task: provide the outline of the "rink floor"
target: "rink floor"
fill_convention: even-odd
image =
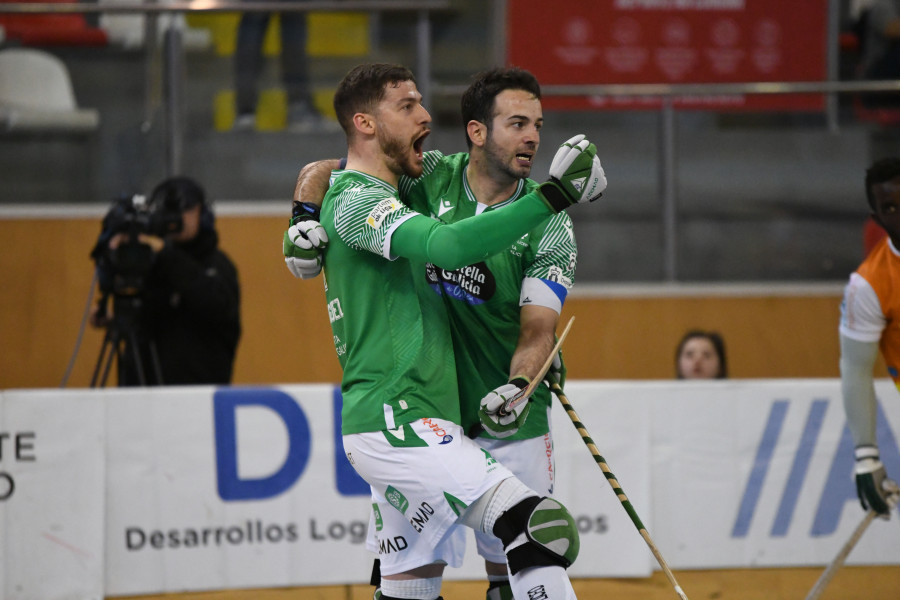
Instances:
[[[755,569],[682,571],[674,573],[676,578],[690,600],[804,600],[824,569],[820,568],[786,568],[782,569]],[[255,590],[221,591],[130,597],[132,600],[370,600],[373,588],[367,585],[346,585]],[[839,570],[821,596],[819,600],[897,600],[900,596],[900,566],[845,567]],[[677,597],[663,573],[655,572],[651,578],[629,579],[580,579],[572,581],[575,590],[581,600],[671,600]],[[486,585],[482,582],[449,582],[444,583],[442,595],[445,600],[482,600]]]

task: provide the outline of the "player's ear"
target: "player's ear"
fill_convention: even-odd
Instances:
[[[374,134],[375,128],[375,120],[373,115],[366,113],[355,113],[353,116],[353,123],[356,130],[363,134],[370,135]]]
[[[469,138],[474,146],[483,147],[486,142],[487,132],[487,128],[485,124],[475,120],[470,120],[467,125],[467,134]]]

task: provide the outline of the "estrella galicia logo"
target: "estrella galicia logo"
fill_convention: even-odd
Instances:
[[[428,284],[434,291],[436,293],[440,295],[441,293],[441,287],[437,269],[432,263],[426,263],[426,279]]]
[[[430,263],[426,263],[426,277],[429,284],[436,293],[444,293],[451,299],[474,305],[481,304],[495,296],[497,286],[495,276],[483,261],[451,271],[438,268]]]

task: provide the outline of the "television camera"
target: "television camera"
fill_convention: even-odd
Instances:
[[[143,373],[140,348],[147,348],[140,331],[141,293],[156,256],[144,237],[148,235],[162,238],[181,231],[183,227],[182,207],[178,199],[169,196],[155,197],[150,203],[144,195],[117,198],[102,220],[101,233],[91,253],[91,258],[95,261],[99,287],[102,294],[98,308],[99,314],[106,315],[109,298],[113,298],[113,317],[108,321],[106,335],[92,380],[92,387],[97,385],[101,367],[105,365],[99,385],[105,385],[113,356],[119,358],[120,374],[123,360],[135,361],[141,383],[162,383],[154,348],[151,344],[148,349],[155,374],[152,380]],[[131,356],[125,357],[126,341]]]

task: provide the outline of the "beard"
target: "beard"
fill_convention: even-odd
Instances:
[[[488,134],[484,148],[485,156],[492,171],[501,173],[507,176],[512,180],[517,180],[529,177],[531,170],[531,166],[521,166],[514,164],[515,154],[512,160],[505,156],[505,152],[494,142],[492,136]]]
[[[390,171],[397,175],[405,175],[412,178],[417,178],[423,173],[423,166],[410,160],[410,144],[404,142],[379,128],[376,133],[380,148],[386,159],[386,164]]]

